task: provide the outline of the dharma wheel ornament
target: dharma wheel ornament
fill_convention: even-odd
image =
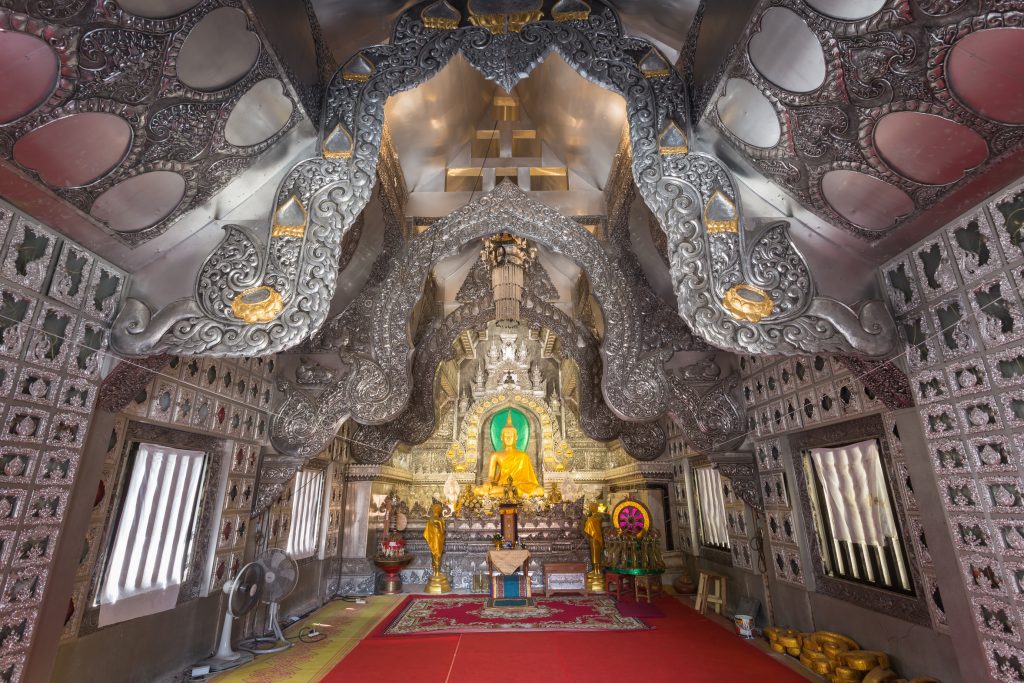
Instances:
[[[612,515],[612,520],[616,529],[624,533],[639,538],[646,534],[650,528],[650,514],[648,508],[641,502],[627,498],[615,506]]]

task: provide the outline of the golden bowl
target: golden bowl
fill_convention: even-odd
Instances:
[[[821,675],[826,676],[833,672],[833,663],[821,653],[815,653],[806,653],[806,661],[805,666],[815,672]],[[804,657],[801,657],[801,661],[804,662]]]
[[[848,668],[843,666],[836,666],[833,672],[832,679],[834,683],[860,683],[864,677],[865,672]]]
[[[898,681],[897,674],[890,669],[885,667],[880,666],[871,670],[863,680],[863,683],[895,683]]]
[[[776,641],[788,648],[800,648],[801,644],[801,640],[799,635],[780,634]]]
[[[822,651],[821,645],[813,633],[809,635],[805,635],[803,639],[803,646],[804,650],[812,652],[819,653]]]
[[[845,643],[848,647],[844,649],[851,650],[857,650],[861,649],[857,642],[845,635],[833,632],[823,631],[818,631],[813,634],[819,642],[824,642],[828,641]]]
[[[847,668],[867,672],[878,666],[888,669],[889,663],[888,657],[883,652],[864,650],[855,650],[841,653],[840,658]]]
[[[851,649],[846,643],[830,640],[822,643],[822,653],[827,656],[830,660],[839,661],[840,654]]]

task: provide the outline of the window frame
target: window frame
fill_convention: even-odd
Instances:
[[[909,570],[908,543],[895,521],[897,514],[895,503],[896,494],[886,467],[882,460],[883,454],[879,439],[875,438],[848,442],[827,447],[813,447],[801,451],[803,474],[813,485],[808,488],[815,531],[818,535],[819,547],[823,548],[822,558],[826,573],[834,578],[866,585],[878,589],[914,597],[915,593]],[[856,554],[857,548],[843,541],[835,541],[834,521],[829,514],[828,506],[823,504],[827,494],[812,458],[812,450],[819,448],[842,448],[866,441],[875,441],[877,455],[889,506],[896,530],[896,537],[899,547],[894,548],[891,538],[887,539],[884,556],[876,556],[871,570],[878,575],[882,575],[882,561],[886,564],[886,570],[894,575],[905,574],[909,585],[905,587],[899,584],[887,585],[879,580],[873,581],[867,578],[867,564],[872,558],[863,550]],[[841,558],[837,556],[835,548],[841,544],[844,551]],[[854,563],[862,576],[854,574]],[[842,570],[839,565],[847,565]]]
[[[124,432],[115,469],[102,479],[107,489],[103,506],[103,533],[98,543],[98,552],[92,571],[89,590],[78,632],[79,638],[120,622],[100,626],[100,607],[99,600],[107,570],[108,560],[116,532],[125,489],[130,478],[129,455],[137,443],[144,442],[157,444],[172,449],[202,451],[207,457],[201,488],[203,492],[197,506],[197,519],[188,560],[188,569],[182,580],[175,605],[180,605],[205,595],[209,588],[210,576],[209,568],[217,545],[213,541],[220,515],[219,493],[226,470],[224,463],[229,461],[233,442],[219,437],[188,432],[128,419],[121,428]]]
[[[198,568],[192,562],[194,550],[197,544],[203,498],[208,494],[207,474],[210,464],[210,454],[204,451],[173,447],[162,444],[144,441],[132,441],[129,446],[115,512],[112,516],[107,552],[100,576],[96,602],[101,610],[100,622],[110,624],[171,609],[177,604],[177,596]],[[150,524],[160,525],[159,534],[166,538],[167,525],[173,521],[174,509],[170,494],[165,500],[166,504],[150,498],[149,512],[143,517],[127,518],[129,507],[128,493],[135,478],[143,454],[151,457],[147,465],[149,471],[143,475],[140,485],[147,486],[154,473],[152,468],[157,458],[163,459],[169,453],[200,460],[199,471],[189,476],[188,488],[194,488],[189,501],[190,510],[182,512],[174,533],[182,535],[183,547],[174,554],[180,554],[181,574],[177,581],[160,586],[158,581],[143,588],[127,592],[124,581],[135,581],[131,576],[143,570],[131,571],[117,580],[117,589],[122,593],[109,600],[111,574],[116,568],[120,574],[125,574],[124,564],[115,564],[118,541],[125,541],[128,567],[134,562],[129,556],[137,554],[139,538],[154,539],[158,530]],[[125,521],[138,522],[147,526],[146,530],[127,530],[123,539],[121,526]],[[142,562],[152,561],[152,547],[147,543],[140,548],[146,552]],[[162,482],[156,494],[171,493],[166,487],[174,482]],[[171,607],[159,607],[158,604],[166,604],[167,598],[172,590],[174,594]],[[164,508],[162,516],[158,520],[155,515],[159,508]],[[145,496],[145,490],[138,492]],[[160,464],[161,474],[165,474]]]
[[[907,567],[915,594],[910,595],[830,576],[824,571],[823,552],[817,533],[809,533],[814,521],[807,478],[798,470],[801,466],[800,454],[813,448],[834,447],[873,438],[878,441],[883,469],[890,483],[896,481],[897,474],[881,413],[875,413],[863,417],[790,434],[782,439],[788,442],[789,452],[793,455],[794,476],[799,502],[794,502],[793,513],[802,515],[804,525],[807,530],[804,565],[811,568],[807,575],[809,590],[903,620],[931,628],[931,619],[926,602],[920,568],[913,545],[905,542],[909,537],[905,501],[901,492],[891,498],[894,510],[894,521],[908,557]]]
[[[288,536],[285,542],[285,550],[296,562],[314,558],[323,559],[324,555],[326,526],[325,516],[329,507],[326,497],[329,493],[328,468],[322,461],[313,460],[303,464],[295,473],[290,505],[291,512]],[[301,554],[293,551],[293,535],[302,527],[310,525],[314,525],[312,531],[306,532],[311,538],[312,548],[302,550]],[[312,473],[319,481],[319,492],[313,491],[305,492],[309,495],[303,495],[304,483],[300,488],[300,476],[304,473]],[[297,509],[300,504],[312,506],[307,508],[309,519],[302,525]]]
[[[699,545],[703,549],[726,553],[731,557],[731,541],[728,531],[728,509],[726,508],[723,478],[719,470],[712,465],[692,467],[693,479],[693,493],[696,503],[695,508]],[[707,470],[713,472],[716,478],[722,506],[722,522],[720,530],[725,539],[724,545],[708,541],[705,526],[706,517],[704,508],[705,498],[701,491],[700,472]]]

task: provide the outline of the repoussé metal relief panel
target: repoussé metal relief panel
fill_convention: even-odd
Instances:
[[[39,608],[46,589],[63,518],[83,451],[86,433],[97,396],[100,369],[106,355],[108,326],[125,287],[126,274],[0,201],[0,421],[0,582],[0,633],[4,634],[0,666],[0,676],[12,682],[21,680],[23,664],[32,644]]]
[[[1019,4],[988,0],[977,2],[936,2],[932,0],[901,0],[843,5],[807,0],[767,0],[759,5],[721,76],[718,96],[702,113],[760,172],[826,221],[868,241],[875,241],[939,202],[947,194],[1022,149],[1024,120],[1013,104],[1018,85],[1003,78],[1001,65],[1017,61],[1024,37]]]
[[[112,235],[133,248],[161,234],[181,216],[215,194],[293,127],[304,115],[298,94],[263,35],[254,15],[243,0],[198,0],[169,6],[161,3],[6,0],[0,3],[0,40],[7,56],[20,60],[18,70],[5,76],[7,106],[0,110],[0,156],[21,172],[95,220]]]
[[[1024,526],[1019,519],[1024,511],[1024,442],[1019,434],[1024,423],[1024,347],[1021,343],[1020,276],[1024,255],[1019,246],[1020,210],[1024,205],[1024,188],[1017,183],[894,258],[880,269],[880,278],[898,314],[898,323],[930,456],[973,615],[975,631],[986,652],[992,680],[1013,683],[1024,681],[1024,651],[1020,629],[1024,592]]]

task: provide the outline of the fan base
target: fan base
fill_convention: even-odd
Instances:
[[[269,654],[279,652],[290,648],[295,644],[275,636],[261,636],[239,642],[236,646],[255,655]]]
[[[233,652],[234,657],[213,657],[199,662],[194,666],[209,666],[211,672],[219,672],[229,670],[235,668],[251,661],[255,658],[251,652]]]

